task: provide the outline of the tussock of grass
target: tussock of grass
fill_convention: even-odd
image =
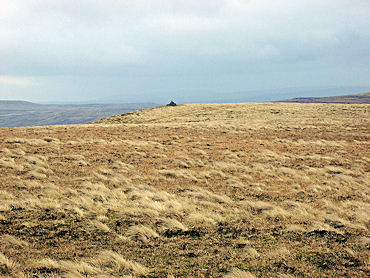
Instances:
[[[104,232],[105,233],[109,232],[110,230],[110,228],[105,224],[97,220],[93,220],[90,225],[90,229]]]
[[[26,153],[23,148],[19,148],[11,149],[5,148],[0,151],[4,154],[4,156],[8,157],[15,158],[23,157]]]
[[[12,275],[16,275],[20,273],[17,271],[19,266],[17,263],[10,259],[2,253],[0,251],[0,274],[7,275],[11,276]]]
[[[66,277],[87,277],[96,275],[102,272],[100,269],[86,262],[61,261],[59,262],[60,268],[60,269],[66,272]]]
[[[18,239],[16,237],[9,235],[3,235],[1,238],[1,242],[5,245],[9,246],[11,248],[23,248],[28,246],[29,245],[26,241]]]
[[[156,238],[159,236],[154,230],[149,227],[142,225],[138,225],[130,227],[127,233],[127,237],[130,239],[138,240],[143,242],[147,242],[149,238]]]
[[[231,272],[224,276],[222,277],[227,278],[254,278],[257,277],[249,272],[246,272],[236,268],[231,271]]]
[[[15,158],[2,158],[4,159],[0,159],[0,168],[6,168],[13,169],[18,171],[22,171],[23,170],[23,166],[16,163],[17,162],[13,159]]]
[[[128,275],[132,274],[137,275],[144,275],[148,274],[148,269],[138,263],[127,260],[121,255],[115,252],[107,250],[99,254],[98,258],[94,263],[98,265],[103,269],[104,273],[109,273],[113,274],[118,273],[121,275]]]
[[[186,231],[188,228],[182,223],[175,219],[171,218],[159,218],[157,222],[155,223],[158,228],[160,231],[171,230],[177,230]]]

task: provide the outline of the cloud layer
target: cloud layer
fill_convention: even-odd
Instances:
[[[370,28],[368,18],[370,2],[361,0],[302,0],[298,1],[284,0],[208,0],[127,1],[108,0],[70,1],[0,0],[2,7],[0,13],[0,57],[1,61],[0,74],[16,78],[22,76],[39,76],[48,80],[44,90],[58,87],[58,81],[53,84],[52,79],[64,79],[63,84],[75,95],[80,91],[84,97],[96,97],[111,93],[146,92],[150,94],[164,90],[213,90],[228,91],[259,88],[308,85],[307,75],[313,78],[312,85],[367,84]],[[98,80],[98,86],[81,86],[92,82]],[[167,87],[157,85],[161,80],[167,83]],[[221,87],[214,80],[223,80]],[[114,82],[110,86],[104,82]],[[91,82],[85,80],[89,76]]]

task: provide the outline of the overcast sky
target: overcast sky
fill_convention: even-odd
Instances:
[[[122,101],[135,102],[151,101],[161,103],[171,99],[190,102],[200,99],[212,101],[215,96],[232,98],[234,92],[247,92],[269,90],[288,87],[369,86],[370,12],[370,1],[366,0],[164,0],[100,0],[38,0],[0,0],[0,99],[22,99],[34,101],[87,101],[105,98],[118,98]]]

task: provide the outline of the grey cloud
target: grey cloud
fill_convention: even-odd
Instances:
[[[243,87],[243,80],[248,80],[248,86],[256,89],[264,78],[272,80],[276,76],[284,77],[279,86],[296,86],[308,82],[303,77],[309,72],[319,84],[333,84],[336,72],[341,82],[367,84],[366,72],[369,68],[365,61],[369,53],[369,22],[367,18],[370,11],[369,1],[352,0],[304,0],[300,1],[282,0],[227,0],[208,1],[204,0],[130,1],[97,0],[67,1],[5,0],[0,16],[1,59],[0,76],[58,76],[91,77],[91,81],[99,76],[115,76],[112,82],[119,82],[111,86],[117,91],[137,90],[154,91],[160,88],[156,81],[166,79],[168,88],[214,88],[214,79],[223,80],[231,86],[223,86],[221,90],[234,90],[238,81]],[[343,76],[355,68],[359,75],[355,78]],[[53,88],[52,82],[48,82],[43,90]],[[134,81],[146,78],[147,85]],[[291,76],[282,76],[281,72],[292,72]],[[69,89],[78,93],[79,85]],[[76,84],[81,81],[69,79],[71,84]],[[125,82],[124,86],[119,81],[119,75]],[[328,71],[327,78],[321,75]],[[90,93],[97,96],[99,92]],[[149,87],[156,84],[157,88]]]

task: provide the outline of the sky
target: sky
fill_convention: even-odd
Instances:
[[[364,0],[157,0],[0,0],[0,99],[19,99],[40,102],[86,102],[90,101],[145,102],[165,103],[173,99],[180,102],[213,101],[217,99],[256,98],[267,92],[280,92],[286,88],[293,92],[292,88],[335,88],[340,87],[369,88],[370,28],[370,1]]]

